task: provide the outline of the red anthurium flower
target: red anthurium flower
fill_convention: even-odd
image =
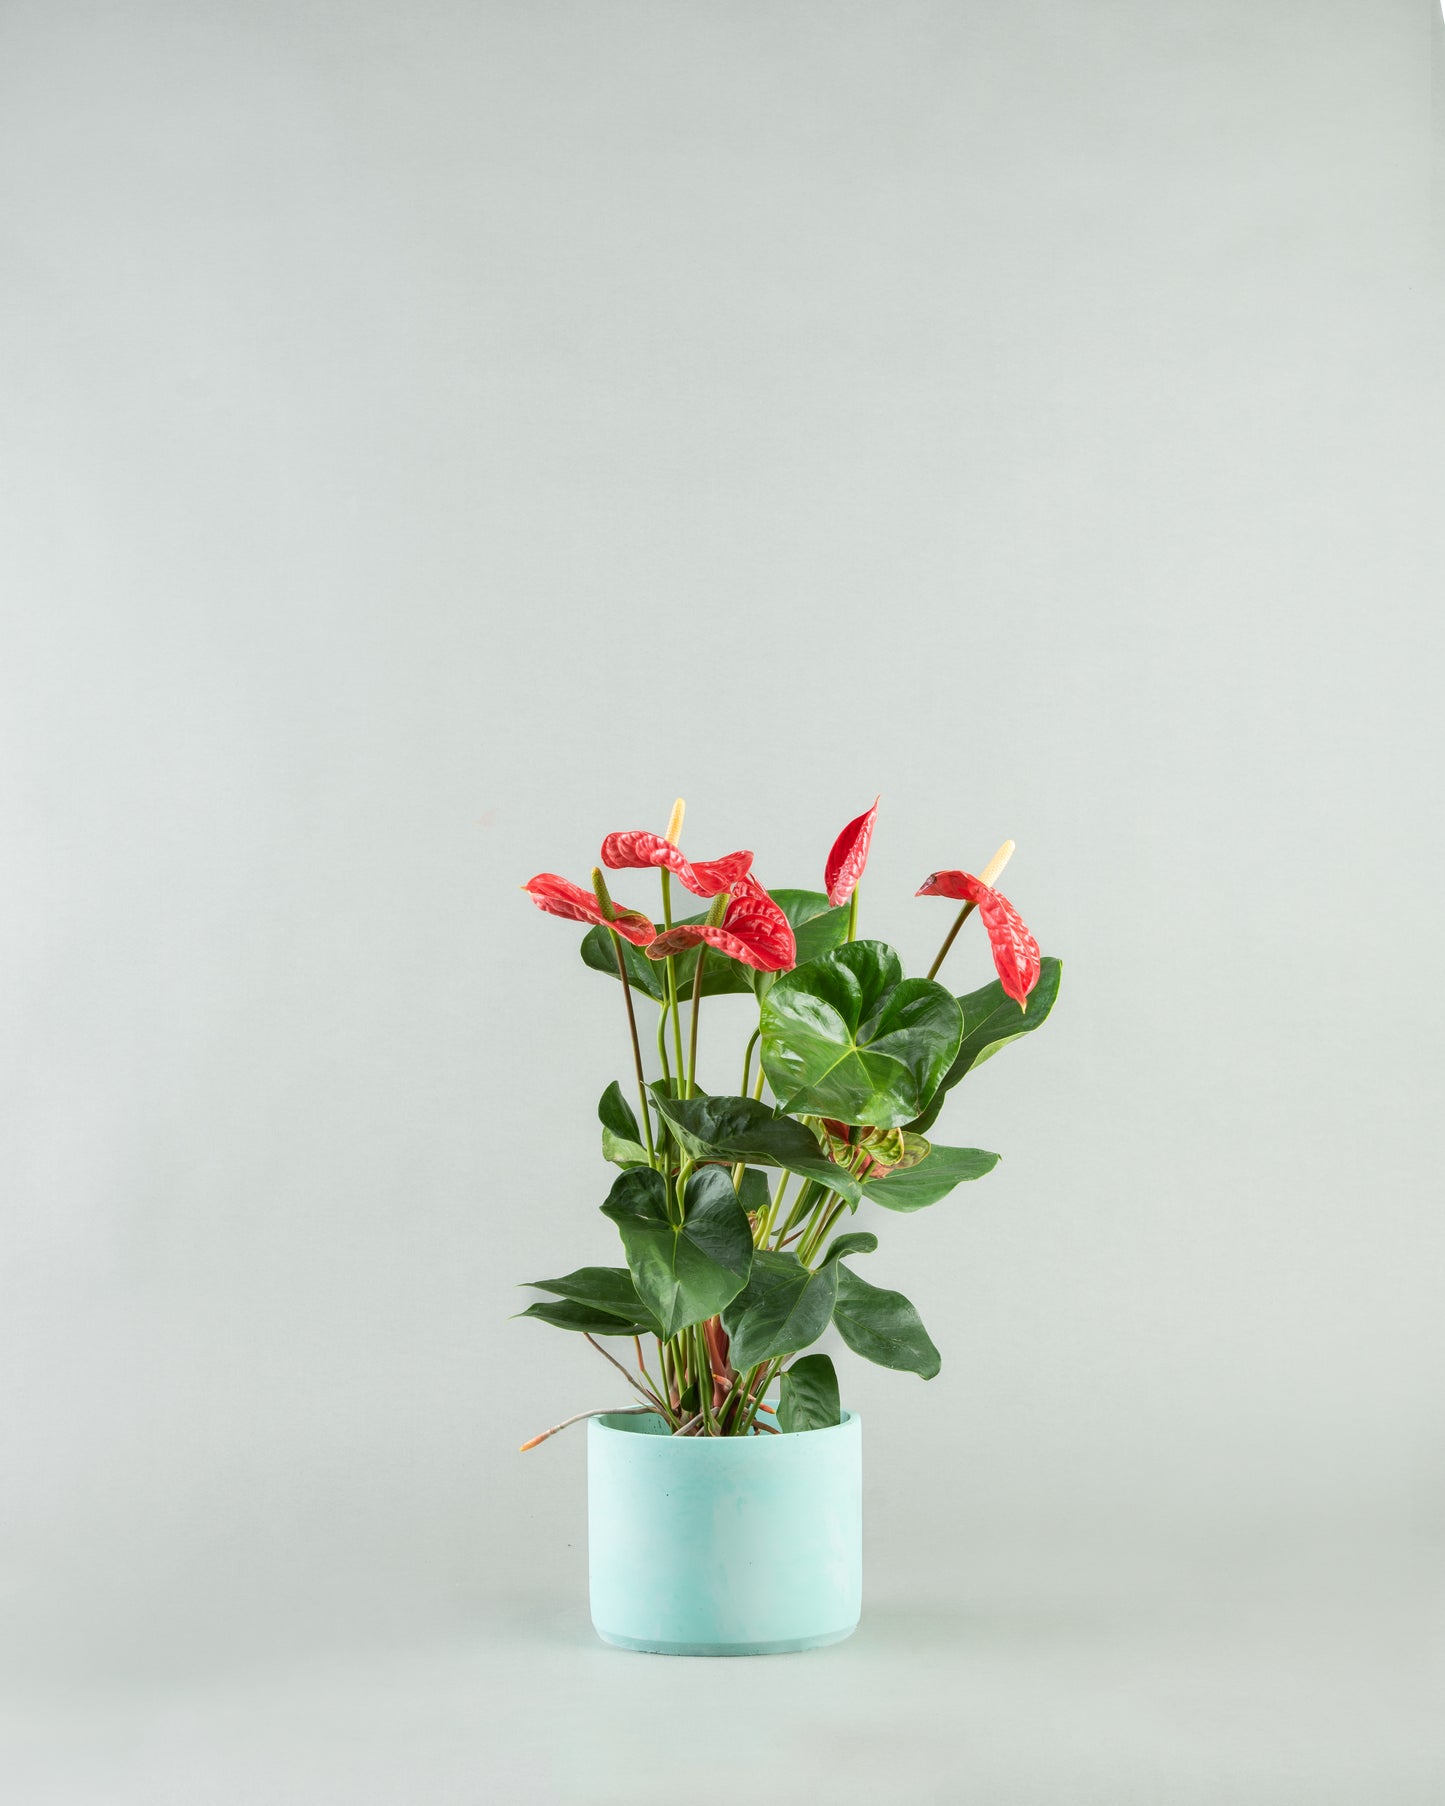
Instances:
[[[825,869],[825,888],[830,906],[837,907],[848,902],[863,872],[867,859],[880,798],[876,798],[871,808],[852,821],[842,830],[829,854]]]
[[[602,864],[612,869],[641,869],[649,867],[664,867],[676,874],[687,889],[701,897],[710,898],[732,887],[752,869],[752,852],[738,851],[714,861],[690,863],[672,841],[645,831],[610,833],[601,845]]]
[[[782,909],[754,879],[745,875],[734,882],[731,897],[720,926],[705,923],[680,925],[658,936],[647,948],[647,957],[659,960],[687,951],[701,942],[760,971],[789,971],[796,964],[796,945],[793,931]]]
[[[633,944],[645,947],[654,940],[656,931],[652,922],[638,912],[617,907],[611,921],[605,917],[595,894],[551,873],[536,875],[523,887],[537,906],[545,912],[564,918],[613,928]]]
[[[1040,975],[1040,948],[1011,903],[1003,895],[969,874],[957,870],[936,872],[927,879],[916,894],[940,896],[974,903],[987,931],[998,976],[1004,992],[1023,1008]]]

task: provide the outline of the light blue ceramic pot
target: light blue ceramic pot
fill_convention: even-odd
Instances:
[[[801,1433],[724,1438],[670,1436],[658,1416],[617,1414],[592,1418],[588,1428],[590,1615],[603,1640],[625,1649],[681,1655],[750,1655],[796,1651],[838,1642],[855,1630],[861,1611],[861,1419],[846,1411],[838,1427]]]

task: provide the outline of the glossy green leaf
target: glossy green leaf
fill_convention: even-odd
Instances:
[[[872,1286],[845,1267],[838,1266],[839,1282],[833,1321],[846,1344],[862,1357],[888,1368],[919,1373],[925,1380],[934,1377],[941,1368],[941,1358],[913,1306],[901,1293]]]
[[[702,996],[751,992],[752,971],[738,962],[711,951],[704,972]],[[650,961],[641,950],[623,941],[624,959],[630,985],[660,1003],[666,999],[666,963]],[[596,926],[582,938],[581,954],[585,964],[616,979],[618,975],[611,932]],[[679,996],[686,1002],[691,996],[699,950],[695,948],[675,957]],[[706,922],[707,911],[676,919],[674,926]]]
[[[658,1106],[685,1152],[695,1159],[720,1160],[780,1168],[816,1180],[855,1203],[862,1192],[854,1177],[828,1159],[814,1136],[803,1124],[788,1116],[779,1115],[763,1102],[745,1097],[701,1096],[685,1100],[666,1097],[654,1088]]]
[[[745,1212],[756,1213],[766,1209],[770,1201],[771,1193],[766,1175],[758,1168],[745,1168],[738,1186],[739,1197]]]
[[[535,1302],[517,1316],[536,1318],[555,1327],[596,1336],[630,1336],[656,1333],[656,1324],[645,1315],[626,1319],[598,1310],[595,1306],[568,1300],[546,1300]]]
[[[981,1178],[996,1166],[1000,1158],[997,1154],[978,1149],[949,1147],[933,1144],[927,1156],[917,1165],[902,1168],[864,1184],[863,1196],[893,1211],[910,1212],[924,1208],[940,1200],[960,1183]]]
[[[879,941],[856,941],[844,945],[779,978],[761,1004],[761,1050],[762,1065],[782,1108],[883,1128],[902,1126],[916,1116],[935,1092],[956,1055],[962,1033],[962,1015],[957,1001],[941,986],[926,979],[904,979],[897,953]]]
[[[1040,977],[1027,1001],[1027,1009],[1022,1012],[996,981],[958,999],[963,1017],[963,1032],[959,1048],[936,1093],[916,1119],[908,1127],[925,1133],[937,1118],[947,1094],[972,1068],[982,1063],[1007,1044],[1036,1030],[1047,1019],[1057,998],[1061,980],[1061,961],[1050,956],[1041,960]]]
[[[846,941],[849,907],[831,908],[824,892],[783,890],[772,893],[784,911],[794,929],[797,946],[796,964],[800,966],[831,951]]]
[[[859,1231],[836,1235],[829,1245],[820,1264],[821,1268],[849,1255],[876,1251],[878,1238],[870,1232]]]
[[[661,1174],[651,1169],[635,1169],[621,1173],[601,1210],[618,1225],[637,1292],[669,1336],[720,1311],[747,1283],[753,1248],[751,1230],[727,1169],[710,1165],[694,1173],[686,1186],[684,1220],[679,1225],[668,1218],[666,1185]]]
[[[841,944],[846,939],[849,911],[847,907],[831,909],[824,892],[784,889],[771,892],[773,899],[782,909],[794,931],[796,947],[795,966],[800,966]],[[752,988],[759,997],[765,996],[780,974],[747,969],[746,975]]]
[[[641,1305],[630,1273],[626,1267],[585,1267],[558,1278],[524,1283],[533,1289],[546,1291],[558,1296],[592,1304],[618,1315],[632,1315]]]
[[[734,1366],[742,1370],[760,1362],[801,1349],[817,1339],[829,1324],[837,1297],[839,1268],[833,1263],[810,1273],[794,1254],[757,1249],[747,1285],[722,1312],[722,1321],[730,1340],[730,1358]]]
[[[838,1426],[841,1421],[840,1395],[836,1373],[830,1356],[817,1352],[793,1362],[781,1375],[777,1422],[778,1428],[786,1433],[797,1433]]]
[[[627,1140],[617,1135],[605,1125],[602,1130],[602,1152],[605,1159],[624,1168],[645,1167],[651,1164],[645,1148],[636,1142]]]
[[[607,1087],[599,1101],[597,1113],[600,1122],[619,1139],[641,1144],[642,1134],[635,1114],[623,1094],[619,1082],[614,1080]]]
[[[629,942],[622,940],[621,945],[629,983],[633,988],[660,1003],[665,999],[665,967],[650,962],[640,950]],[[584,964],[617,980],[619,974],[613,949],[619,938],[600,926],[590,929],[582,939],[580,950]]]
[[[531,1279],[526,1282],[538,1291],[549,1291],[582,1311],[590,1311],[601,1318],[617,1318],[621,1329],[592,1329],[592,1335],[657,1335],[657,1322],[638,1295],[638,1291],[626,1266],[582,1266],[572,1273],[564,1273],[563,1279]],[[569,1319],[569,1312],[556,1315],[553,1306],[547,1304],[518,1311],[518,1317],[539,1317],[561,1329],[589,1329],[589,1324]]]

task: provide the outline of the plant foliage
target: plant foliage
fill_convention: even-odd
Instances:
[[[614,1357],[633,1388],[676,1435],[804,1434],[841,1422],[838,1378],[829,1354],[811,1349],[829,1332],[866,1361],[932,1379],[942,1360],[914,1305],[901,1293],[864,1278],[849,1263],[878,1249],[872,1228],[838,1227],[861,1209],[907,1214],[932,1206],[995,1168],[997,1154],[933,1141],[932,1128],[960,1082],[1002,1048],[1039,1028],[1055,1006],[1061,974],[994,883],[1012,843],[978,877],[955,869],[932,873],[918,892],[963,904],[928,974],[909,977],[891,945],[857,936],[860,889],[877,815],[877,803],[838,834],[826,863],[823,889],[764,889],[745,850],[692,861],[679,848],[680,804],[666,836],[640,830],[608,834],[589,889],[544,872],[524,886],[543,912],[585,924],[581,960],[619,985],[625,1006],[631,1077],[607,1083],[598,1105],[603,1158],[618,1170],[599,1208],[619,1233],[625,1265],[584,1267],[531,1287],[546,1294],[518,1314],[591,1338],[634,1338],[635,1350]],[[705,999],[745,996],[757,1019],[744,1044],[708,1076],[742,1075],[712,1092],[700,1083],[699,1026]],[[966,920],[977,912],[998,976],[959,997],[937,979],[938,971]],[[603,872],[646,874],[658,893],[646,912],[613,900]],[[673,915],[674,884],[709,904],[704,912]],[[719,1027],[735,1027],[737,1004],[718,1007]]]

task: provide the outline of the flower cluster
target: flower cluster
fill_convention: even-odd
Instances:
[[[681,925],[659,934],[650,920],[636,911],[610,909],[603,885],[588,893],[551,873],[538,874],[524,886],[539,908],[547,912],[615,930],[658,962],[703,944],[760,971],[789,971],[796,962],[796,938],[784,912],[752,874],[753,853],[741,850],[710,861],[689,862],[674,842],[649,832],[639,830],[608,834],[601,847],[601,864],[612,870],[662,869],[676,876],[686,889],[702,899],[726,898],[726,905],[717,921]]]
[[[587,891],[552,872],[537,874],[523,887],[543,912],[610,929],[645,951],[650,960],[664,960],[703,944],[756,970],[777,973],[791,970],[797,962],[796,937],[784,910],[752,875],[753,853],[740,850],[709,861],[690,862],[673,840],[642,830],[608,833],[601,846],[601,864],[611,870],[664,869],[699,899],[727,898],[719,920],[679,925],[659,933],[648,916],[612,904],[602,883]],[[957,869],[931,873],[915,894],[965,901],[965,914],[976,907],[986,930],[999,980],[1006,994],[1023,1007],[1040,974],[1040,949],[1011,902],[981,878]],[[839,908],[853,900],[868,859],[880,799],[843,828],[825,861],[824,887],[829,905]]]

